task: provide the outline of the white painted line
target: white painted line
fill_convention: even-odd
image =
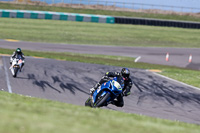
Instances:
[[[187,86],[194,89],[200,90],[200,88],[192,86],[182,82],[175,80],[165,76],[161,75],[157,73],[154,72],[152,73],[163,78],[176,82],[185,86]]]
[[[134,62],[138,62],[141,58],[141,56],[140,56],[136,58]]]
[[[3,66],[2,57],[0,55],[0,67],[2,67]]]
[[[8,75],[8,70],[6,64],[5,58],[3,58],[4,66],[4,67],[6,78],[8,91],[10,93],[12,93],[12,88],[11,90],[10,81]]]

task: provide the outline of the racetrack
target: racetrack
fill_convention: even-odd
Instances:
[[[2,57],[0,67],[0,90],[8,91],[10,85],[11,92],[14,93],[30,96],[48,99],[84,106],[84,101],[88,98],[89,94],[89,90],[101,77],[105,72],[110,71],[119,71],[122,69],[120,67],[92,64],[82,63],[78,62],[62,61],[55,60],[51,59],[37,59],[29,57],[26,58],[26,63],[23,71],[19,74],[17,78],[13,78],[9,70],[5,68],[9,68],[9,57]],[[191,123],[200,124],[200,118],[197,116],[200,116],[200,90],[196,90],[193,88],[187,87],[181,84],[160,77],[144,70],[131,68],[131,77],[134,81],[134,85],[132,88],[132,92],[130,96],[124,98],[125,102],[125,106],[123,108],[119,108],[112,105],[109,105],[107,108],[121,111],[129,113],[133,113],[173,120],[176,120]]]
[[[15,48],[20,47],[25,50],[40,51],[45,51],[62,52],[83,53],[92,54],[111,55],[122,56],[133,57],[138,58],[136,57],[141,57],[139,61],[137,62],[144,62],[146,63],[157,64],[175,66],[186,68],[194,69],[196,70],[200,70],[200,48],[160,48],[152,47],[154,48],[148,47],[141,47],[111,46],[100,46],[90,45],[60,44],[41,43],[27,42],[20,41],[18,42],[11,42],[3,40],[0,40],[0,48],[17,49]],[[165,61],[166,55],[168,52],[169,54],[169,61]],[[189,62],[189,56],[192,55],[192,62]]]

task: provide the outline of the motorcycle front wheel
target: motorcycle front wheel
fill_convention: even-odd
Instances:
[[[15,68],[14,70],[14,74],[13,77],[16,77],[18,72],[19,68]]]
[[[98,99],[94,105],[93,104],[94,109],[96,107],[101,107],[107,100],[110,96],[110,93],[107,93],[103,96],[98,98]]]

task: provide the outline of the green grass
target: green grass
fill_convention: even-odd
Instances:
[[[1,3],[0,5],[0,9],[13,9],[30,10],[34,10],[49,11],[64,12],[73,13],[77,13],[94,14],[106,15],[115,16],[119,16],[136,17],[148,18],[163,19],[179,20],[188,21],[195,21],[200,22],[200,17],[194,17],[189,15],[184,15],[168,14],[170,15],[162,14],[144,13],[131,12],[119,11],[109,11],[103,10],[85,9],[78,9],[62,7],[58,7],[44,6],[35,6],[27,5],[15,4]]]
[[[68,104],[47,100],[37,98],[33,98],[22,96],[15,94],[10,94],[6,92],[0,91],[0,107],[1,105],[0,114],[1,119],[0,124],[0,132],[3,133],[62,133],[66,132],[73,133],[92,133],[90,132],[100,133],[104,132],[109,133],[134,133],[132,132],[141,133],[199,133],[200,129],[200,126],[191,124],[166,120],[144,116],[119,112],[111,110],[99,109],[92,109],[87,107],[79,106]]]
[[[98,109],[94,109],[41,99],[22,96],[15,94],[10,94],[6,92],[0,91],[0,115],[1,119],[0,124],[0,132],[5,133],[56,133],[64,132],[75,133],[89,133],[91,132],[100,133],[104,132],[109,133],[134,133],[132,132],[141,133],[199,133],[200,129],[200,126],[192,124],[183,123],[137,115],[124,113],[110,110]],[[190,30],[171,28],[150,27],[146,26],[114,25],[83,23],[58,21],[38,20],[8,19],[6,18],[0,18],[0,39],[14,39],[27,41],[44,42],[51,42],[81,44],[111,45],[128,46],[147,46],[198,47],[199,37],[199,30]],[[110,56],[94,55],[83,54],[63,53],[36,52],[32,51],[23,51],[26,56],[34,56],[72,61],[119,66],[147,69],[160,69],[164,72],[162,74],[179,80],[195,86],[199,87],[200,72],[196,71],[166,66],[142,63],[133,63],[134,58]],[[68,12],[74,12],[76,9],[67,9],[55,7],[24,6],[16,5],[10,5],[0,4],[0,8],[19,9],[39,10],[46,10]],[[77,12],[105,14],[111,11],[104,11],[88,10],[83,11],[79,9]],[[4,49],[0,49],[0,53],[12,55],[13,50]],[[120,12],[110,12],[115,14]],[[121,12],[123,14],[129,14],[125,12]]]
[[[200,30],[190,29],[173,28],[165,27],[143,26],[127,25],[90,23],[82,22],[59,21],[53,20],[42,20],[24,19],[0,18],[0,29],[1,33],[0,35],[0,39],[13,39],[27,41],[39,42],[60,43],[79,44],[102,45],[128,46],[134,46],[157,47],[195,47],[199,48],[200,46],[199,41],[200,43]]]
[[[88,63],[99,64],[117,66],[126,67],[130,68],[149,69],[158,69],[163,71],[161,74],[166,76],[177,80],[183,82],[200,88],[199,79],[200,81],[200,71],[192,70],[181,68],[170,66],[159,65],[144,63],[136,63],[134,62],[134,58],[126,57],[113,56],[95,55],[85,54],[65,53],[60,53],[44,52],[40,52],[23,50],[24,54],[27,56],[34,56],[47,58],[60,59],[58,60],[74,61]],[[0,49],[0,53],[3,54],[12,54],[14,50],[6,49]]]

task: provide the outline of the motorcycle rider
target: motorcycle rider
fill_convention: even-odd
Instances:
[[[122,76],[124,80],[124,84],[123,93],[120,94],[117,98],[117,100],[115,100],[112,102],[110,102],[118,107],[123,107],[124,105],[124,103],[123,96],[127,96],[130,95],[131,92],[130,91],[132,87],[132,80],[130,78],[130,70],[127,68],[122,68],[121,73],[117,72],[107,72],[101,79],[94,87],[90,89],[90,95],[92,96],[95,90],[102,84],[110,80],[110,77]]]
[[[12,64],[13,60],[19,56],[21,56],[22,61],[22,65],[20,70],[20,72],[23,67],[25,62],[24,60],[25,58],[23,53],[22,52],[21,48],[17,48],[16,51],[15,50],[10,58],[10,66]]]

